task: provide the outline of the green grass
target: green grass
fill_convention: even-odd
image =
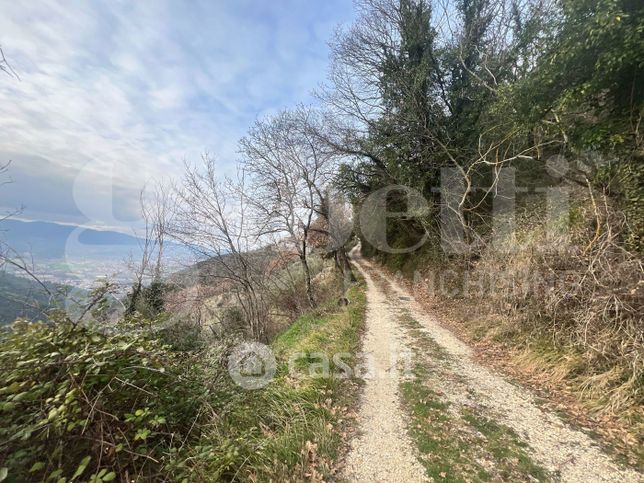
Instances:
[[[265,388],[257,390],[243,390],[229,383],[229,392],[216,406],[212,425],[192,462],[195,478],[209,481],[305,481],[319,474],[327,480],[332,474],[333,464],[343,443],[341,432],[349,417],[345,409],[354,405],[358,392],[357,382],[351,379],[306,377],[306,371],[299,371],[295,377],[289,375],[287,361],[293,353],[325,352],[332,359],[333,354],[344,352],[355,354],[359,352],[360,336],[364,323],[365,301],[364,286],[358,283],[348,291],[349,305],[345,307],[325,306],[300,318],[274,340],[271,346],[276,355],[278,366],[277,375]]]
[[[474,428],[486,437],[486,444],[490,452],[500,464],[501,476],[508,479],[517,471],[521,474],[528,475],[539,481],[546,481],[549,477],[548,472],[536,464],[526,455],[525,450],[528,446],[525,442],[521,441],[517,434],[510,428],[478,414],[474,411],[467,409],[463,411],[463,419]]]
[[[408,311],[404,310],[399,317],[399,321],[407,330],[414,340],[416,348],[422,350],[427,356],[439,361],[447,361],[451,358],[450,354],[425,332],[422,325],[410,315]]]
[[[425,468],[427,475],[435,481],[523,481],[530,480],[547,481],[550,477],[545,470],[533,462],[526,452],[527,446],[512,429],[482,415],[477,408],[452,408],[442,395],[431,389],[426,383],[433,377],[443,378],[443,374],[437,374],[441,367],[450,364],[451,356],[422,330],[422,326],[407,312],[403,312],[400,317],[401,323],[413,340],[415,354],[413,371],[414,379],[403,381],[400,386],[403,405],[410,417],[409,433],[417,448],[420,461]]]

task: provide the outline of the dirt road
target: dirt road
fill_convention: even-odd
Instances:
[[[413,296],[393,281],[387,279],[377,267],[358,256],[354,249],[353,259],[367,283],[367,320],[363,350],[367,367],[364,391],[358,417],[358,435],[353,440],[346,462],[345,478],[350,481],[540,481],[593,482],[642,482],[644,478],[637,471],[622,467],[601,450],[588,435],[567,425],[555,415],[542,409],[528,390],[513,384],[491,370],[476,363],[469,348],[443,327],[414,300]]]

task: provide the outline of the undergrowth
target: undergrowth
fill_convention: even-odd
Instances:
[[[17,322],[0,337],[0,410],[2,417],[0,428],[0,464],[6,481],[111,481],[117,479],[157,479],[181,473],[176,465],[185,444],[189,442],[191,428],[202,416],[212,395],[201,365],[194,364],[194,358],[177,352],[148,332],[110,333],[91,327],[77,326],[64,319],[53,324]]]
[[[297,481],[327,479],[334,470],[333,462],[342,443],[341,430],[347,419],[347,408],[351,406],[357,392],[353,386],[358,383],[350,378],[334,377],[340,374],[333,365],[332,356],[338,353],[356,354],[364,321],[365,299],[363,286],[357,285],[348,290],[349,306],[342,308],[328,304],[300,318],[274,340],[271,346],[276,355],[278,366],[275,378],[262,390],[245,390],[231,385],[232,396],[216,408],[216,416],[195,449],[193,471],[194,477],[212,481]],[[315,352],[322,352],[328,355],[330,360],[331,377],[309,377],[307,369],[303,367],[294,374],[289,373],[288,359],[296,353],[305,359]]]
[[[265,481],[304,480],[330,474],[342,439],[339,431],[354,393],[351,380],[333,377],[317,378],[290,376],[286,362],[293,352],[357,353],[366,304],[362,286],[355,284],[347,293],[350,304],[343,308],[329,302],[299,319],[271,344],[279,362],[276,378],[261,390],[247,390],[235,385],[227,373],[227,355],[239,339],[205,340],[190,332],[199,341],[187,345],[177,333],[186,329],[169,330],[167,320],[148,320],[136,316],[109,327],[89,323],[73,324],[63,316],[53,324],[18,321],[0,332],[0,481],[50,481],[61,483],[76,481]]]
[[[638,437],[644,424],[642,409],[644,402],[644,334],[641,317],[644,306],[641,256],[624,248],[625,219],[606,197],[578,190],[572,190],[569,211],[555,220],[546,216],[544,204],[537,199],[523,203],[523,214],[516,219],[516,231],[501,244],[485,246],[466,260],[462,257],[437,254],[436,243],[405,254],[371,253],[388,268],[414,281],[414,290],[448,311],[450,316],[474,339],[492,343],[505,349],[518,367],[539,377],[549,387],[562,387],[571,392],[591,413],[616,421],[630,434],[615,442],[628,453],[635,451],[635,458],[644,462]],[[406,235],[391,244],[405,244]]]

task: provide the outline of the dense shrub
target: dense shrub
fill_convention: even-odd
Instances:
[[[218,386],[225,397],[218,397],[214,404],[217,414],[216,423],[206,430],[200,444],[192,445],[190,481],[310,481],[314,482],[334,480],[333,463],[342,447],[342,433],[346,431],[346,420],[352,417],[347,410],[356,404],[356,380],[337,377],[308,377],[306,368],[293,375],[289,373],[289,358],[295,354],[324,352],[328,354],[357,353],[364,324],[365,299],[364,286],[355,284],[346,293],[352,304],[339,308],[335,302],[306,313],[275,338],[270,345],[276,356],[277,370],[275,377],[266,387],[256,390],[244,390],[233,384],[229,378],[224,378]]]
[[[128,332],[112,333],[86,326],[77,326],[62,320],[55,324],[16,322],[0,334],[0,409],[2,420],[0,427],[0,465],[7,481],[49,480],[58,481],[95,481],[130,480],[143,476],[149,480],[164,479],[181,471],[180,453],[196,420],[203,414],[208,391],[202,370],[185,354],[174,352],[147,331],[133,330]]]
[[[305,276],[299,261],[290,263],[281,271],[275,274],[268,289],[268,299],[269,303],[281,316],[286,317],[289,323],[296,319],[308,310],[312,308],[307,296],[305,282]],[[312,278],[313,280],[322,270],[325,263],[330,264],[317,256],[309,255],[309,266]],[[314,292],[314,296],[316,304],[324,302],[315,296],[320,296],[319,286],[320,284],[313,281],[312,284]],[[273,333],[275,333],[275,329],[271,328]]]
[[[233,334],[244,334],[247,330],[247,325],[245,321],[243,312],[237,305],[233,305],[226,307],[222,310],[221,319],[221,325],[226,332]]]
[[[174,351],[185,352],[192,352],[205,349],[208,345],[208,341],[200,324],[189,319],[177,318],[169,318],[163,322],[157,332],[158,337]],[[159,318],[163,319],[168,316],[165,315]]]
[[[641,407],[644,372],[644,336],[641,323],[641,314],[644,309],[644,296],[640,279],[643,271],[641,257],[622,248],[621,238],[625,230],[624,214],[611,207],[607,199],[594,201],[586,199],[579,201],[559,227],[533,212],[524,220],[520,220],[516,239],[510,242],[509,251],[489,249],[485,251],[476,267],[475,276],[495,282],[489,284],[485,297],[494,312],[509,315],[504,319],[509,332],[518,332],[534,342],[546,341],[569,355],[568,360],[578,359],[577,375],[586,393],[601,402],[602,407],[616,412]]]

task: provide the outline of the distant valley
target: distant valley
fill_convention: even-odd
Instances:
[[[0,276],[0,325],[7,324],[19,318],[25,318],[31,320],[43,319],[46,311],[51,308],[65,305],[67,287],[55,283],[45,282],[45,286],[54,295],[50,296],[42,286],[32,279],[1,271]]]
[[[127,285],[131,279],[130,261],[137,262],[141,256],[143,240],[135,236],[114,231],[100,230],[78,226],[39,221],[26,221],[15,219],[8,219],[0,222],[0,240],[10,247],[33,267],[35,273],[41,280],[58,284],[70,285],[86,289],[91,288],[97,279],[106,277],[116,283]],[[173,271],[183,268],[189,259],[188,250],[176,244],[168,243],[166,253],[169,260],[168,270]]]

